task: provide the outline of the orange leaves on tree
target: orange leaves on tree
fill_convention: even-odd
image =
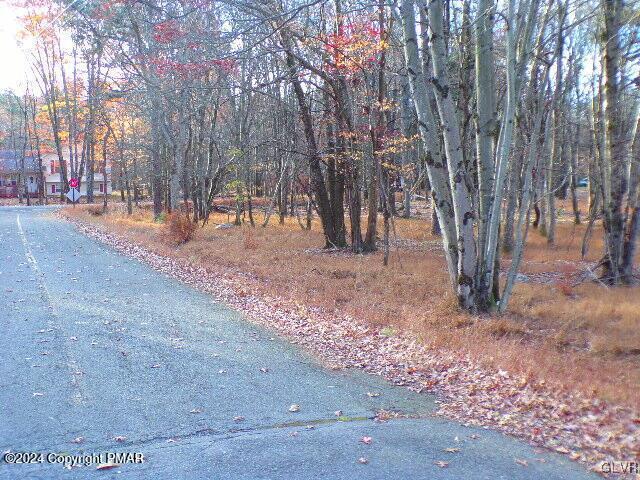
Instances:
[[[388,47],[381,37],[381,33],[373,21],[366,17],[362,18],[349,19],[338,28],[338,32],[327,36],[325,42],[325,48],[331,58],[329,68],[347,75],[366,68],[377,62],[378,54]]]

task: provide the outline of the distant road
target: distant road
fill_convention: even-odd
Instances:
[[[15,459],[14,452],[44,452],[29,465],[8,464],[0,459],[0,479],[114,478],[135,479],[538,479],[550,480],[600,478],[561,456],[536,452],[532,447],[497,433],[428,417],[434,408],[434,398],[389,385],[381,379],[355,371],[339,372],[324,369],[312,358],[264,330],[243,320],[241,316],[207,296],[78,234],[71,225],[50,216],[50,207],[0,207],[0,355],[0,451]],[[109,452],[143,453],[145,460],[99,471],[96,464],[68,469],[48,461],[70,460],[72,455],[105,454]],[[378,422],[372,419],[379,409],[395,410],[414,417]]]

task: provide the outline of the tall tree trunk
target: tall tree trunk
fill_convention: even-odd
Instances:
[[[627,178],[624,170],[625,164],[625,144],[621,130],[620,101],[620,87],[619,83],[620,69],[620,17],[623,5],[622,0],[602,0],[604,16],[603,49],[604,57],[603,67],[604,73],[604,123],[605,137],[603,169],[604,175],[603,179],[605,195],[604,214],[605,258],[603,262],[603,280],[613,284],[619,283],[621,272],[625,225],[625,220],[622,208],[622,203],[627,187]]]
[[[426,87],[425,78],[431,74],[423,72],[419,54],[418,43],[415,26],[416,22],[413,0],[401,0],[401,16],[403,31],[403,45],[405,60],[411,93],[418,120],[418,129],[426,151],[426,168],[431,190],[434,208],[442,230],[444,251],[452,287],[457,290],[457,275],[458,253],[457,239],[453,201],[445,160],[442,155],[435,117]]]
[[[636,107],[636,112],[634,126],[631,137],[631,145],[628,166],[628,179],[629,189],[627,197],[627,202],[626,213],[628,218],[628,222],[625,234],[623,251],[622,268],[623,281],[628,284],[634,283],[633,268],[638,239],[640,235],[640,198],[639,198],[640,186],[640,102]]]
[[[151,139],[151,148],[150,152],[152,171],[152,183],[153,205],[154,219],[158,220],[161,216],[163,212],[163,202],[164,192],[163,171],[161,154],[160,135],[160,102],[157,98],[154,92],[149,92],[151,99],[150,121]]]
[[[443,19],[442,0],[432,0],[428,2],[429,23],[432,34],[430,48],[433,70],[431,83],[435,96],[441,122],[449,176],[449,182],[452,192],[454,216],[456,226],[458,259],[457,268],[457,296],[460,307],[467,310],[476,310],[476,283],[477,253],[475,237],[473,204],[466,177],[459,123],[450,88],[443,28]]]
[[[493,33],[495,9],[495,0],[479,0],[475,28],[476,43],[475,62],[476,75],[475,76],[477,96],[476,109],[476,134],[478,193],[478,250],[482,253],[486,248],[490,213],[493,191],[493,179],[495,167],[494,160],[494,146],[498,131],[495,90],[493,43]]]
[[[307,148],[307,155],[309,164],[311,188],[316,198],[316,203],[325,236],[325,244],[326,248],[337,247],[342,247],[344,242],[340,242],[337,237],[328,195],[320,163],[320,156],[317,145],[310,111],[305,99],[305,95],[298,76],[295,59],[288,46],[289,40],[283,31],[281,37],[282,37],[285,49],[286,62],[289,70],[289,75],[298,104],[299,115],[303,124]]]
[[[388,237],[388,219],[390,204],[393,200],[389,196],[394,194],[389,188],[385,173],[386,168],[382,164],[381,152],[382,148],[382,139],[386,130],[386,116],[384,110],[384,102],[386,98],[385,70],[386,66],[386,49],[382,49],[378,63],[377,88],[377,101],[373,111],[369,111],[369,131],[372,149],[369,187],[367,232],[365,242],[365,248],[369,251],[376,251],[377,223],[377,203],[379,194],[383,202],[382,208],[385,221],[385,232]],[[386,42],[387,38],[385,23],[384,2],[379,2],[378,7],[378,20],[380,32],[380,42]],[[384,254],[388,257],[388,248]]]
[[[577,167],[579,155],[579,149],[580,143],[579,141],[581,132],[579,120],[577,123],[574,140],[571,146],[571,151],[569,155],[570,161],[570,182],[569,182],[571,198],[572,208],[574,219],[574,224],[579,225],[581,222],[579,204],[577,192],[577,185],[578,181],[577,174]]]

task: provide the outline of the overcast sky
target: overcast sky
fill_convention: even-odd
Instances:
[[[23,92],[26,86],[25,75],[29,70],[25,54],[18,45],[16,35],[20,28],[19,20],[17,19],[18,11],[15,7],[9,6],[5,0],[0,0],[0,90],[8,89],[12,89],[19,93]]]

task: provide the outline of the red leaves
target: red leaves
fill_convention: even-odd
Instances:
[[[231,59],[220,59],[216,60],[213,60],[209,62],[212,66],[219,68],[222,72],[227,73],[232,73],[236,68],[236,64],[235,60]]]
[[[176,20],[167,20],[154,26],[154,40],[159,43],[166,44],[171,43],[185,36],[185,34]]]
[[[208,33],[198,30],[194,32],[192,27],[187,26],[174,19],[169,19],[156,24],[153,28],[153,39],[159,44],[170,46],[169,52],[172,48],[180,47],[184,49],[182,57],[173,57],[167,53],[153,56],[149,61],[159,75],[175,75],[183,79],[201,77],[217,69],[221,74],[230,74],[236,69],[236,62],[232,59],[205,59],[204,44],[197,35],[208,35]],[[196,58],[197,62],[189,60]]]

